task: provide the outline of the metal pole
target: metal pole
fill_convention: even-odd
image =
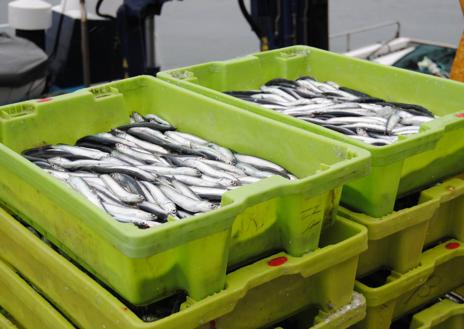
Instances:
[[[85,0],[80,0],[81,27],[81,51],[82,55],[83,73],[83,81],[84,85],[89,86],[91,82],[90,67],[90,56],[89,52],[88,33],[88,29],[87,14],[86,9]]]
[[[308,20],[309,10],[309,0],[305,0],[304,2],[303,17],[302,16],[303,25],[302,30],[303,28],[303,44],[306,45],[308,44],[308,24],[309,18]]]
[[[307,44],[316,47],[324,49],[329,49],[329,39],[328,35],[329,29],[328,4],[328,0],[309,0],[308,3],[309,7],[306,11],[307,18],[307,25],[306,29],[307,37]],[[300,15],[305,14],[305,10],[303,10]]]
[[[395,36],[397,38],[399,38],[401,33],[401,24],[398,20],[396,23],[397,29]]]
[[[146,66],[149,70],[154,68],[156,65],[155,42],[155,27],[154,16],[148,16],[145,20],[145,44],[146,50],[145,48],[146,60]]]
[[[279,38],[280,34],[280,26],[281,22],[282,10],[281,6],[282,6],[281,0],[277,0],[276,5],[277,3],[276,10],[276,15],[274,21],[274,38],[277,39]]]

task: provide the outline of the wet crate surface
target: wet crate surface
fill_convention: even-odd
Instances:
[[[364,148],[372,153],[372,172],[366,177],[349,183],[343,192],[342,201],[352,208],[375,217],[385,216],[392,211],[397,197],[426,186],[442,178],[464,171],[464,115],[462,115],[464,100],[464,84],[356,59],[304,46],[292,47],[259,53],[222,62],[214,62],[160,72],[157,76],[172,83],[222,101],[279,121]],[[388,146],[378,147],[369,145],[328,129],[264,108],[259,105],[244,101],[222,93],[224,91],[257,89],[269,80],[276,78],[294,79],[305,75],[312,76],[321,81],[334,81],[340,85],[361,91],[371,95],[391,101],[419,104],[429,109],[440,118],[423,125],[421,132]]]
[[[268,328],[266,329],[327,329],[331,328],[336,329],[341,329],[348,328],[360,321],[365,317],[365,299],[360,293],[354,293],[350,304],[344,306],[334,313],[330,314],[318,314],[316,309],[307,309],[285,320],[276,327]]]
[[[57,311],[9,266],[0,260],[0,309],[6,310],[20,326],[21,328],[28,329],[44,328],[51,329],[70,329],[74,327]],[[0,328],[4,329],[15,328],[17,327],[0,314]]]
[[[226,268],[249,261],[278,250],[284,250],[295,257],[316,249],[322,225],[329,225],[338,204],[343,183],[368,172],[369,154],[363,150],[308,133],[200,96],[151,77],[137,77],[54,98],[45,103],[32,101],[0,108],[0,170],[0,199],[10,210],[19,215],[131,303],[143,305],[183,289],[197,300],[224,288]],[[222,208],[180,221],[166,223],[153,229],[145,230],[119,223],[22,157],[16,152],[46,144],[59,143],[73,143],[82,136],[108,130],[129,121],[129,115],[135,110],[143,114],[155,113],[172,123],[181,131],[189,132],[242,153],[255,155],[278,163],[301,178],[293,181],[274,176],[223,194]]]
[[[356,328],[366,328],[385,329],[389,328],[393,321],[398,319],[421,308],[446,293],[464,284],[464,246],[458,240],[449,240],[426,251],[422,256],[420,266],[404,274],[392,272],[384,281],[356,282],[356,290],[365,296],[367,305],[367,315],[365,319],[353,327]]]
[[[343,216],[366,226],[368,230],[368,249],[360,257],[357,273],[359,277],[381,268],[387,268],[402,273],[406,272],[419,265],[422,252],[425,247],[445,239],[454,238],[464,242],[464,174],[446,180],[435,186],[421,192],[419,196],[417,205],[397,211],[389,215],[377,219],[364,214],[354,212],[342,207],[339,211]]]
[[[352,295],[358,255],[367,247],[367,236],[366,229],[360,225],[338,217],[333,226],[327,229],[321,237],[322,248],[299,258],[280,253],[234,271],[227,276],[226,289],[200,301],[189,299],[181,306],[181,311],[151,323],[143,322],[130,309],[101,286],[48,246],[5,212],[0,211],[0,253],[46,294],[73,323],[82,328],[160,329],[179,328],[197,328],[203,325],[215,324],[217,328],[237,328],[236,323],[230,321],[234,318],[244,319],[240,325],[245,325],[245,318],[252,326],[263,327],[276,323],[301,310],[310,305],[316,305],[321,312],[330,313],[350,302]]]

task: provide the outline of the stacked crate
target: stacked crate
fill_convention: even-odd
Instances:
[[[372,165],[370,173],[362,178],[346,184],[342,193],[340,215],[365,226],[368,230],[368,249],[361,254],[357,274],[356,290],[365,296],[367,305],[367,317],[355,328],[389,328],[393,321],[405,315],[410,314],[434,301],[437,297],[464,283],[464,268],[461,244],[464,240],[464,176],[453,176],[464,172],[464,84],[440,79],[347,57],[304,46],[296,46],[220,62],[203,64],[161,72],[158,77],[177,85],[237,106],[254,113],[366,149],[372,154]],[[427,108],[439,117],[428,123],[422,125],[419,133],[402,138],[390,145],[381,147],[369,145],[339,133],[228,95],[222,92],[233,90],[256,90],[268,81],[277,78],[295,79],[301,76],[311,76],[321,81],[333,81],[340,85],[389,101],[418,104]]]
[[[269,326],[309,307],[316,311],[310,323],[326,323],[329,316],[344,313],[359,317],[366,305],[357,302],[349,309],[343,308],[352,301],[358,256],[366,247],[366,229],[360,225],[335,216],[343,184],[368,173],[370,154],[361,149],[306,132],[210,99],[151,77],[137,77],[46,100],[29,101],[0,108],[0,200],[4,207],[0,245],[0,257],[11,265],[32,284],[75,325],[86,328],[195,328],[203,326],[237,327],[240,318],[243,326]],[[240,152],[258,156],[281,164],[300,178],[293,181],[274,177],[224,193],[220,209],[179,221],[168,222],[154,229],[142,230],[130,225],[119,223],[21,156],[23,150],[47,144],[72,143],[86,135],[104,131],[129,122],[129,116],[135,109],[142,114],[155,113],[168,120],[181,131],[192,133]],[[57,251],[71,260],[88,274],[63,268],[64,260],[39,239],[44,240]],[[88,294],[98,284],[102,285],[90,299]],[[15,220],[33,229],[40,239]],[[78,272],[82,281],[75,280]]]
[[[464,230],[464,175],[445,180],[439,184],[420,193],[417,205],[397,211],[380,218],[376,218],[344,209],[340,212],[346,217],[368,227],[368,250],[361,255],[357,273],[358,280],[356,284],[357,290],[366,296],[368,313],[365,320],[357,328],[389,328],[393,321],[431,302],[442,295],[464,283],[464,256],[463,252]]]
[[[344,219],[337,219],[332,230],[323,234],[321,247],[313,253],[300,257],[294,257],[280,253],[239,269],[228,274],[224,290],[198,301],[189,298],[182,302],[179,311],[157,320],[142,307],[136,307],[119,299],[31,232],[27,228],[4,211],[0,211],[0,233],[2,237],[0,248],[3,258],[12,263],[18,271],[25,277],[73,323],[80,328],[214,328],[248,328],[269,326],[296,313],[306,311],[309,317],[306,323],[316,324],[318,328],[343,328],[363,318],[365,314],[365,303],[363,298],[355,295],[353,300],[353,287],[358,255],[366,247],[366,233],[363,227]],[[352,304],[348,308],[345,304]]]
[[[307,47],[298,46],[248,56],[230,61],[209,63],[160,73],[159,78],[141,77],[119,81],[46,100],[30,101],[0,108],[0,200],[5,210],[0,210],[0,258],[28,284],[67,324],[82,328],[161,329],[178,328],[371,328],[385,329],[409,315],[411,329],[443,322],[445,317],[458,321],[462,308],[436,299],[464,282],[464,176],[464,118],[459,112],[464,101],[464,85],[394,68],[389,68]],[[72,143],[85,135],[104,131],[128,122],[130,113],[135,110],[144,114],[155,113],[171,122],[181,131],[192,133],[242,153],[254,155],[278,163],[300,178],[296,182],[274,177],[226,193],[218,210],[144,231],[116,222],[20,156],[22,150],[50,143]],[[334,132],[225,95],[222,91],[255,89],[272,78],[296,78],[310,75],[390,100],[423,105],[440,117],[421,126],[421,132],[384,147],[371,146]],[[0,300],[0,305],[25,328],[35,328],[25,323]],[[427,308],[440,309],[441,321],[436,319]]]

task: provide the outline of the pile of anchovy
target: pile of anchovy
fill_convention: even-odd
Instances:
[[[397,141],[399,136],[418,133],[421,124],[432,120],[436,117],[427,109],[419,105],[389,102],[376,98],[355,90],[340,86],[333,82],[320,82],[311,77],[302,77],[294,81],[285,79],[274,79],[268,82],[258,90],[244,91],[230,91],[225,93],[238,98],[259,104],[264,107],[312,123],[334,130],[366,143],[377,146],[389,145]]]
[[[87,136],[78,140],[75,146],[67,145],[49,145],[24,151],[23,156],[84,196],[91,202],[108,213],[119,222],[132,223],[142,228],[151,227],[167,221],[168,217],[174,220],[209,211],[219,207],[222,195],[227,191],[242,185],[252,183],[264,178],[277,175],[290,179],[296,179],[283,168],[269,161],[252,156],[235,153],[228,149],[190,134],[177,131],[170,123],[153,114],[143,116],[135,112],[131,116],[131,123],[114,129],[110,132]]]

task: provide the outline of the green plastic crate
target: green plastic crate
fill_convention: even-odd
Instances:
[[[343,190],[342,202],[351,208],[375,217],[383,216],[393,211],[395,201],[398,196],[423,187],[444,177],[464,172],[464,115],[455,113],[464,110],[464,84],[418,73],[361,60],[305,46],[295,46],[256,54],[221,62],[214,62],[165,71],[158,73],[158,77],[172,83],[219,100],[279,121],[369,150],[372,155],[372,169],[369,176],[349,183]],[[265,108],[258,105],[222,93],[223,91],[256,89],[273,78],[282,78],[295,79],[304,75],[309,75],[321,80],[331,80],[343,85],[387,100],[419,104],[428,108],[441,118],[422,125],[420,133],[406,137],[391,145],[380,147],[372,146],[339,133]]]
[[[426,246],[438,241],[446,237],[451,237],[464,242],[464,173],[451,179],[446,180],[441,184],[426,190],[421,193],[419,202],[426,202],[438,197],[440,198],[440,205],[431,218],[425,239],[425,244]]]
[[[458,304],[445,299],[422,311],[415,314],[412,319],[409,329],[460,329],[464,328],[464,304]]]
[[[271,327],[274,329],[339,329],[345,329],[362,320],[365,316],[365,298],[360,294],[355,292],[351,301],[350,304],[344,306],[334,313],[328,314],[315,314],[314,309],[306,310],[304,311],[292,316],[291,320],[285,320],[284,323],[276,327]],[[313,325],[308,325],[308,323],[316,323]]]
[[[70,323],[28,284],[9,266],[0,259],[0,306],[11,315],[21,328],[28,329],[46,328],[49,329],[70,329],[75,327]],[[0,328],[16,328],[8,319],[2,318],[0,313]]]
[[[17,329],[17,326],[8,318],[2,314],[2,309],[0,305],[0,329]]]
[[[73,323],[82,328],[143,329],[183,329],[196,328],[205,324],[216,323],[216,329],[232,325],[234,329],[238,328],[230,315],[242,320],[241,325],[250,320],[250,326],[262,327],[277,323],[290,315],[306,308],[309,304],[318,305],[319,309],[325,313],[336,310],[349,302],[352,296],[358,256],[367,246],[367,232],[363,226],[339,217],[335,221],[321,236],[321,247],[313,252],[301,257],[294,257],[280,253],[239,269],[227,275],[225,290],[197,302],[190,299],[183,306],[181,311],[155,322],[146,323],[139,319],[128,307],[38,238],[4,211],[0,210],[0,254],[43,292]]]
[[[454,238],[464,242],[464,174],[449,179],[438,185],[421,192],[418,205],[401,210],[380,218],[375,218],[340,207],[340,214],[367,227],[368,231],[368,249],[360,257],[357,273],[357,278],[384,267],[392,269],[397,272],[403,273],[419,265],[423,248],[444,239]]]
[[[178,290],[186,290],[192,298],[201,299],[224,288],[226,267],[240,264],[277,250],[283,250],[296,257],[316,249],[323,221],[328,225],[336,210],[343,184],[368,172],[370,155],[364,150],[309,133],[235,108],[171,85],[153,77],[138,77],[108,84],[51,99],[24,102],[0,108],[0,189],[0,198],[8,208],[19,215],[132,304],[142,305],[167,296]],[[73,143],[82,136],[103,131],[128,122],[131,111],[159,114],[179,129],[213,141],[242,153],[255,155],[278,163],[301,178],[292,182],[277,175],[223,194],[221,208],[207,213],[147,230],[141,230],[132,225],[119,223],[76,193],[16,153],[29,148],[51,143]]]
[[[450,240],[426,251],[422,257],[420,266],[404,274],[393,272],[387,279],[387,283],[378,287],[370,287],[358,281],[355,284],[356,290],[365,296],[367,305],[367,315],[365,319],[354,326],[354,328],[383,329],[388,329],[393,321],[424,306],[447,292],[464,284],[464,245],[456,240]]]

